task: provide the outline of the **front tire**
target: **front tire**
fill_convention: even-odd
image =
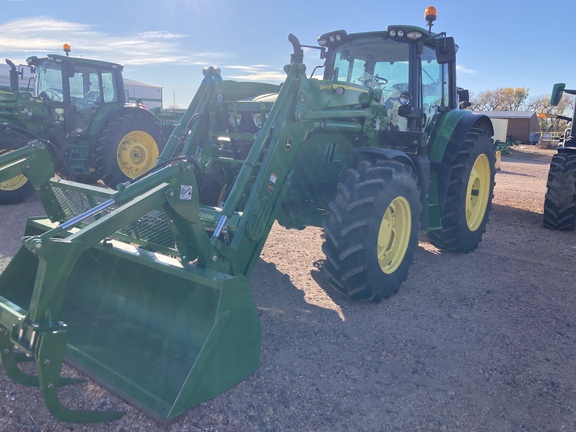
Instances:
[[[544,207],[543,224],[545,228],[560,230],[571,230],[575,228],[576,218],[576,153],[561,152],[553,156],[548,175]]]
[[[124,113],[110,120],[102,130],[95,147],[94,156],[96,168],[102,179],[107,186],[114,188],[119,184],[139,177],[154,167],[163,146],[163,140],[159,126],[154,122],[136,113]]]
[[[327,258],[324,268],[333,287],[346,296],[359,300],[378,302],[395,294],[406,277],[414,258],[420,225],[421,202],[417,179],[411,167],[396,161],[382,160],[375,163],[360,162],[355,169],[349,169],[347,181],[339,183],[335,200],[330,202],[330,214],[325,225],[325,239],[323,250]]]
[[[485,231],[491,209],[491,204],[493,196],[495,169],[495,156],[492,142],[485,131],[478,129],[471,129],[466,136],[458,154],[452,163],[447,197],[442,214],[442,229],[429,231],[428,235],[432,244],[446,251],[456,253],[467,253],[477,248]]]

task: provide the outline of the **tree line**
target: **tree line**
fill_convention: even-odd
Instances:
[[[564,94],[560,102],[557,106],[550,105],[550,95],[542,95],[529,98],[529,88],[523,87],[514,88],[508,87],[485,91],[476,94],[472,94],[470,99],[471,105],[471,109],[477,111],[535,111],[539,114],[554,115],[559,116],[572,117],[574,106],[574,100],[572,95]],[[566,127],[566,121],[556,118],[539,118],[541,131],[550,131],[562,132]]]

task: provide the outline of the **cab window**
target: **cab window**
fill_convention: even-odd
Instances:
[[[441,65],[436,60],[436,55],[435,50],[429,47],[424,47],[421,57],[422,77],[422,99],[424,111],[428,119],[437,112],[439,107],[444,107],[449,105],[448,70],[448,64]]]
[[[372,38],[363,38],[356,43],[352,41],[336,49],[333,66],[328,71],[327,79],[373,88],[379,87],[382,91],[384,103],[386,107],[389,121],[388,129],[393,130],[407,130],[407,119],[398,116],[399,97],[402,92],[409,92],[409,68],[410,44],[391,40],[383,40],[381,36]]]

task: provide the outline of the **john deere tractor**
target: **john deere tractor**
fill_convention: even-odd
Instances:
[[[48,215],[29,219],[21,248],[0,277],[0,358],[7,374],[20,383],[40,386],[49,410],[62,421],[95,422],[117,418],[122,412],[75,411],[63,406],[58,397],[58,387],[73,382],[60,376],[63,358],[160,420],[170,420],[241,381],[259,366],[260,321],[247,284],[275,220],[285,228],[321,227],[324,231],[325,271],[333,288],[351,299],[377,302],[394,294],[405,280],[414,257],[421,228],[444,251],[468,253],[479,245],[488,222],[494,183],[493,128],[488,117],[457,108],[467,100],[463,91],[459,100],[456,84],[456,47],[452,38],[431,31],[435,10],[427,10],[428,29],[395,24],[382,31],[348,34],[344,29],[324,34],[309,48],[318,53],[323,65],[321,77],[304,66],[304,47],[294,35],[289,36],[293,49],[282,85],[224,80],[219,67],[206,68],[200,87],[150,173],[113,191],[55,178],[46,144],[38,141],[0,157],[0,180],[23,174],[33,183]],[[28,375],[18,366],[26,358],[35,360],[38,375]]]
[[[563,143],[557,147],[557,154],[552,157],[548,175],[544,207],[543,224],[545,228],[561,230],[573,230],[576,224],[576,138],[571,132],[574,128],[567,129]],[[554,85],[551,97],[551,104],[555,106],[560,102],[563,93],[576,94],[576,90],[567,90],[564,83],[559,83]],[[576,108],[572,118],[561,117],[575,125],[576,117]]]
[[[27,59],[27,66],[17,67],[9,59],[11,91],[0,91],[0,154],[20,148],[35,139],[45,141],[50,149],[57,173],[64,178],[90,183],[102,179],[105,184],[114,188],[118,184],[140,176],[155,165],[163,144],[157,119],[138,104],[127,104],[122,75],[122,66],[118,64],[82,58],[69,57],[70,47],[66,44],[64,48],[66,55],[50,55],[40,58],[34,56]],[[0,205],[20,202],[32,192],[32,186],[25,176],[20,175],[0,183]],[[34,73],[34,88],[29,91],[19,91],[19,79],[25,67],[31,68]]]

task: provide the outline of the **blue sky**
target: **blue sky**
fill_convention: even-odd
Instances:
[[[72,46],[72,55],[117,62],[125,65],[125,77],[163,87],[164,106],[187,107],[202,77],[202,68],[209,65],[220,66],[224,79],[257,80],[279,83],[284,79],[283,66],[288,63],[291,47],[287,39],[288,33],[294,33],[303,44],[315,45],[319,34],[342,28],[350,32],[381,30],[391,24],[407,24],[425,27],[424,10],[429,5],[435,5],[439,14],[432,30],[453,36],[460,48],[458,54],[458,84],[474,93],[505,87],[529,87],[531,97],[549,94],[554,82],[566,82],[569,88],[576,86],[576,61],[573,55],[576,43],[573,21],[576,14],[576,0],[557,0],[549,3],[514,0],[447,0],[429,1],[415,0],[338,2],[253,0],[105,0],[86,2],[75,0],[1,0],[0,56],[21,64],[30,55],[60,53],[64,42]],[[318,53],[312,52],[304,59],[315,65]]]

